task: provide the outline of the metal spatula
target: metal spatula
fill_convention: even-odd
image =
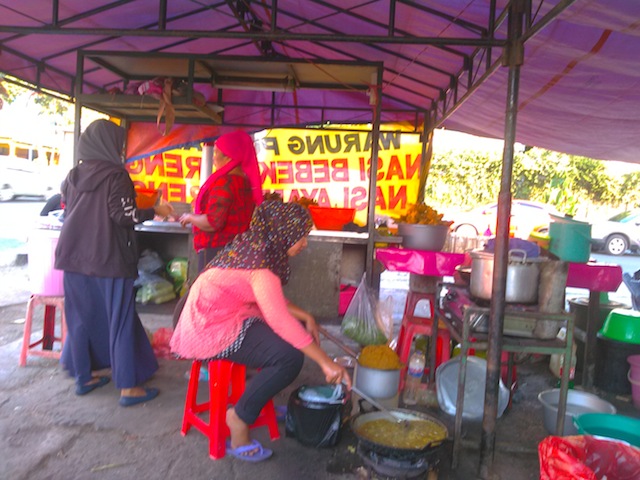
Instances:
[[[363,392],[358,388],[352,385],[351,390],[363,398],[373,406],[387,415],[391,419],[395,422],[402,425],[407,430],[410,426],[409,421],[399,416],[371,397]]]

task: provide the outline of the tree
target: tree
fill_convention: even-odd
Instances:
[[[631,208],[640,204],[640,192],[638,188],[640,173],[627,174],[620,179],[613,177],[607,173],[604,162],[578,156],[574,156],[537,148],[532,148],[514,155],[512,194],[514,198],[534,200],[553,205],[561,212],[573,215],[580,213],[586,217],[589,205],[614,204],[624,204]],[[453,207],[463,210],[495,201],[499,190],[502,160],[502,154],[470,151],[458,152],[449,151],[441,154],[434,154],[428,183],[425,188],[425,202],[439,209]]]
[[[28,98],[41,108],[41,115],[43,115],[55,117],[55,123],[61,126],[69,126],[73,124],[73,111],[71,102],[38,90],[36,87],[23,83],[11,77],[0,75],[0,99],[8,105],[13,103],[21,98]]]

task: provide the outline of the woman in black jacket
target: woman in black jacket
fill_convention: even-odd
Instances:
[[[76,380],[76,394],[84,395],[108,383],[111,378],[104,376],[93,376],[93,371],[111,367],[114,384],[121,390],[120,405],[129,406],[150,400],[158,396],[158,389],[141,387],[157,370],[158,365],[145,331],[135,309],[134,281],[137,275],[138,250],[133,225],[152,219],[155,215],[166,216],[172,213],[172,208],[167,202],[148,209],[136,209],[134,187],[122,161],[125,133],[124,129],[106,120],[97,120],[91,124],[81,136],[78,145],[79,164],[71,170],[62,185],[62,200],[65,205],[64,221],[56,251],[55,268],[64,271],[65,310],[68,332],[62,354],[61,363]]]

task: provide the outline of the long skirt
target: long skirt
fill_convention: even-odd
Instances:
[[[92,371],[111,367],[113,380],[117,389],[136,387],[146,381],[158,370],[157,360],[143,326],[135,309],[134,280],[129,278],[101,278],[70,272],[64,272],[65,310],[67,325],[67,336],[61,357],[61,363],[71,376],[75,377],[77,384],[83,385],[92,379]]]

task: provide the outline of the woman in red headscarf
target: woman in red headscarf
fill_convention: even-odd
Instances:
[[[202,271],[218,252],[238,234],[247,230],[255,207],[262,202],[262,194],[260,176],[256,153],[251,136],[243,131],[236,131],[221,136],[216,140],[213,150],[213,161],[216,170],[201,187],[195,202],[195,212],[184,214],[180,219],[181,226],[193,225],[194,247],[198,255],[198,272]]]

